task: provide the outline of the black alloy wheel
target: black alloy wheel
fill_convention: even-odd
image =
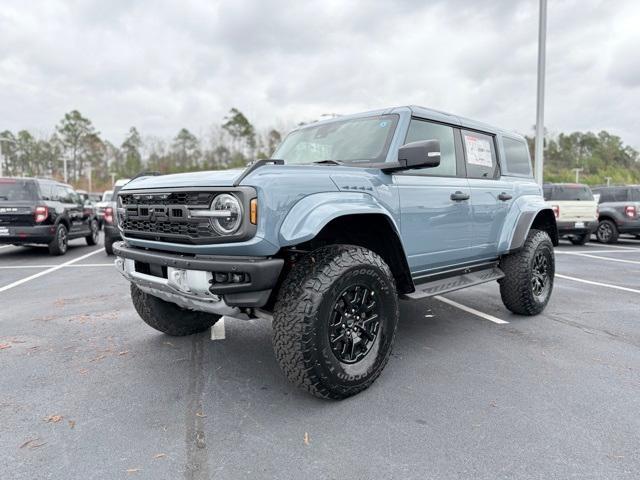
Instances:
[[[330,317],[329,338],[332,352],[339,361],[348,364],[356,363],[363,359],[370,351],[375,342],[380,327],[380,309],[375,291],[363,285],[351,285],[341,293],[335,303]]]

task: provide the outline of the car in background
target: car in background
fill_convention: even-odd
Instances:
[[[616,243],[620,234],[630,234],[640,238],[640,185],[629,185],[627,186],[619,186],[597,187],[593,189],[594,193],[598,197],[599,207],[599,221],[596,233],[597,240],[602,243]]]
[[[64,255],[68,247],[68,241],[77,238],[85,238],[88,245],[97,245],[99,232],[97,219],[94,210],[86,207],[80,195],[69,185],[48,179],[0,177],[0,244],[28,245],[35,244],[46,244],[51,255]]]
[[[102,229],[104,222],[104,212],[105,208],[109,205],[113,197],[113,190],[106,190],[102,195],[101,200],[96,203],[96,211],[100,229]]]
[[[583,184],[555,183],[543,184],[543,194],[546,202],[552,209],[556,218],[559,237],[566,237],[575,245],[585,245],[589,240],[591,235],[596,229],[598,225],[598,205],[589,186]]]
[[[109,255],[113,255],[113,243],[122,239],[115,218],[117,208],[115,200],[120,189],[130,181],[130,179],[119,179],[114,185],[114,189],[111,193],[111,197],[113,201],[106,202],[103,211],[103,223],[105,239],[104,240],[105,252]]]

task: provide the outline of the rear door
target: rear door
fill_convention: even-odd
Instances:
[[[71,226],[70,231],[71,234],[84,233],[86,230],[83,218],[83,207],[80,202],[80,198],[72,188],[65,185],[57,185],[59,201],[62,205],[67,213],[68,218]]]
[[[470,193],[464,170],[459,142],[459,135],[455,126],[414,118],[412,118],[404,144],[416,141],[436,139],[440,141],[441,155],[441,162],[438,167],[411,170],[394,174],[394,184],[398,186],[401,209],[401,230],[410,267],[414,275],[424,271],[465,262],[471,257],[470,246],[472,233],[471,220]]]
[[[502,177],[497,152],[495,136],[484,132],[465,130],[461,132],[467,176],[471,193],[472,221],[473,236],[472,240],[473,260],[494,259],[498,254],[498,244],[503,225],[514,198],[514,183]]]

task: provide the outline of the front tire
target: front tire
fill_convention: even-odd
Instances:
[[[56,231],[53,239],[48,245],[49,252],[51,255],[58,256],[63,255],[67,252],[68,246],[68,230],[64,224],[60,223],[56,228]]]
[[[377,254],[364,248],[350,245],[334,245],[320,248],[304,257],[288,274],[280,290],[273,314],[273,344],[278,363],[289,380],[319,398],[342,399],[356,394],[369,387],[381,373],[389,359],[398,323],[399,308],[395,282],[389,267]]]
[[[608,219],[604,219],[599,222],[596,232],[596,236],[597,240],[601,243],[609,244],[616,243],[619,237],[619,233],[616,224],[612,221]]]
[[[555,269],[554,251],[552,242],[547,232],[532,229],[529,233],[522,249],[515,253],[503,257],[499,264],[506,276],[499,281],[501,297],[505,306],[514,313],[522,315],[536,315],[542,312],[550,299],[553,288]]]
[[[587,234],[577,235],[571,237],[570,240],[573,245],[584,245],[588,242],[590,238],[590,234],[588,232]]]
[[[131,283],[131,296],[135,309],[144,322],[153,328],[161,332],[171,336],[185,336],[203,332],[215,324],[221,316],[183,309],[172,303],[164,301],[152,295],[145,293],[136,286]]]

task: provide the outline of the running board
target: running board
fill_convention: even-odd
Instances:
[[[403,295],[404,298],[415,299],[430,297],[453,291],[472,286],[492,281],[498,280],[504,277],[504,273],[497,267],[492,267],[486,269],[464,273],[457,275],[430,281],[422,284],[416,285],[416,292]]]

